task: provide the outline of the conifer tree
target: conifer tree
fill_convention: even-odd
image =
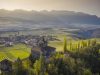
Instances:
[[[70,41],[70,50],[72,50],[72,41]]]
[[[91,46],[91,40],[88,40],[87,45],[88,47]]]
[[[16,73],[16,75],[26,75],[28,73],[26,72],[21,59],[19,58],[18,58],[15,63],[16,67],[15,69]]]
[[[63,49],[65,53],[67,50],[67,41],[65,37],[64,39],[64,49]]]

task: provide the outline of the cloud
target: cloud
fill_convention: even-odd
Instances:
[[[97,15],[100,16],[100,7],[99,9],[100,5],[100,0],[0,0],[0,8],[3,8],[11,10],[16,9],[20,9],[35,10],[66,10],[75,11],[84,12]]]

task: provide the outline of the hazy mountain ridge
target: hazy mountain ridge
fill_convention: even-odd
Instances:
[[[89,24],[100,25],[100,18],[99,18],[95,15],[91,15],[78,12],[68,11],[39,11],[41,12],[35,11],[28,11],[20,10],[10,11],[4,10],[0,10],[0,22],[4,20],[4,22],[8,21],[13,23],[13,22],[17,21],[18,22],[24,22],[22,21],[27,22],[32,22],[33,26],[35,24],[48,24],[55,25],[59,25],[64,24],[62,25],[71,24]]]
[[[83,38],[99,38],[100,36],[100,28],[96,28],[92,29],[86,28],[88,29],[80,30],[72,33],[78,34],[74,37]]]

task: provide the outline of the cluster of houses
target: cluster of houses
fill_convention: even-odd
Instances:
[[[38,41],[37,45],[33,46],[31,50],[31,52],[32,56],[37,58],[42,54],[46,57],[48,57],[52,54],[50,53],[54,53],[55,52],[55,48],[48,46],[48,42],[46,38],[44,37],[43,37],[39,40]]]
[[[0,37],[0,45],[2,45],[2,44],[6,46],[7,47],[12,46],[17,43],[23,43],[31,46],[35,46],[40,42],[44,42],[42,41],[41,41],[44,36],[34,35],[35,36],[29,35],[22,35],[18,36],[14,36],[4,37]],[[55,39],[51,37],[53,36],[46,36],[44,37],[48,40],[52,40]]]
[[[55,52],[55,48],[48,46],[48,37],[44,36],[17,36],[14,38],[15,37],[5,38],[0,38],[0,44],[6,44],[4,45],[8,47],[9,46],[13,46],[13,44],[18,43],[23,43],[31,46],[32,47],[31,52],[32,57],[38,58],[39,56],[40,58],[41,53],[46,57],[48,58],[51,54],[51,53]],[[3,59],[0,63],[0,70],[3,71],[8,72],[12,71],[12,62],[6,59],[4,61]]]

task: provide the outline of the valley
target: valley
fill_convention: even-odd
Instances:
[[[45,10],[39,11],[34,10],[28,11],[20,9],[12,10],[13,11],[2,9],[0,9],[0,75],[100,75],[100,17],[96,15],[89,14],[81,12],[70,11],[64,10],[53,10],[49,11]]]
[[[23,40],[23,41],[27,40],[27,39],[32,37],[32,36],[36,37],[34,36],[48,36],[49,38],[50,39],[51,37],[51,40],[48,41],[48,46],[50,46],[56,48],[56,52],[57,50],[58,52],[63,50],[64,41],[64,37],[67,37],[67,41],[68,39],[67,44],[69,50],[70,46],[70,41],[74,44],[72,45],[77,45],[78,42],[82,40],[94,39],[94,37],[90,36],[91,34],[92,36],[94,32],[95,34],[95,30],[96,30],[97,33],[97,29],[93,29],[94,30],[90,29],[92,30],[87,30],[86,29],[82,32],[80,29],[76,29],[62,28],[55,28],[57,29],[53,28],[42,28],[38,29],[28,30],[23,31],[25,30],[15,31],[7,31],[9,32],[5,31],[2,31],[0,35],[0,37],[4,37],[13,38],[19,36],[19,37],[22,36],[30,36]],[[20,42],[18,43],[17,43],[10,47],[5,47],[4,43],[3,46],[1,43],[0,48],[0,61],[4,59],[8,59],[13,61],[17,59],[18,57],[22,59],[27,58],[29,55],[31,51],[32,46],[31,48],[30,46]],[[99,43],[100,40],[98,35],[96,38],[95,36],[95,38]],[[89,34],[88,33],[89,31],[93,30],[91,31],[93,32]],[[86,36],[89,35],[89,36],[90,37]],[[2,41],[0,38],[1,42],[2,42]],[[99,32],[99,29],[98,30]]]

